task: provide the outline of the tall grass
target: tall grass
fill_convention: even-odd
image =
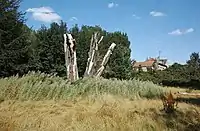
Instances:
[[[159,110],[163,108],[160,100],[155,100],[141,99],[133,101],[129,99],[146,98],[156,98],[165,91],[163,87],[157,86],[150,82],[142,82],[134,79],[132,80],[124,80],[122,81],[115,79],[110,80],[101,78],[87,78],[81,79],[72,84],[70,84],[65,80],[63,78],[38,72],[31,72],[21,77],[16,76],[0,79],[0,130],[9,130],[24,131],[28,130],[32,131],[39,130],[45,131],[54,130],[59,130],[66,131],[70,130],[79,131],[94,131],[104,130],[115,131],[123,131],[121,130],[130,131],[135,130],[139,131],[143,130],[154,131],[168,131],[173,130],[175,131],[198,130],[200,127],[199,107],[190,105],[185,103],[180,103],[177,111],[172,114],[164,114],[166,113]],[[72,99],[78,100],[75,103]],[[27,100],[37,100],[35,101],[25,101]]]
[[[30,72],[22,77],[14,76],[8,78],[0,79],[0,98],[6,100],[52,100],[50,99],[56,100],[61,99],[63,100],[76,98],[80,96],[83,97],[90,95],[97,96],[103,94],[109,94],[121,96],[126,97],[131,99],[135,99],[143,97],[148,98],[155,98],[162,94],[164,90],[162,87],[156,85],[151,82],[142,82],[138,80],[132,79],[134,80],[119,80],[115,79],[109,80],[111,79],[95,78],[84,78],[79,80],[72,84],[60,77],[55,76],[38,72]]]

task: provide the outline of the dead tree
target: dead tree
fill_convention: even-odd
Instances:
[[[89,76],[93,76],[95,72],[95,68],[97,63],[96,63],[98,55],[98,46],[101,42],[103,38],[103,36],[101,36],[101,37],[98,41],[98,38],[97,38],[99,34],[97,32],[93,34],[91,40],[90,45],[90,49],[88,53],[88,59],[86,69],[84,75],[85,77]]]
[[[77,80],[79,79],[78,72],[77,64],[76,53],[76,43],[75,38],[74,40],[71,34],[64,34],[64,46],[65,58],[65,62],[67,70],[67,79],[72,82]]]
[[[105,66],[106,66],[111,54],[112,54],[112,52],[114,49],[116,45],[115,43],[112,43],[107,52],[103,59],[102,64],[101,62],[101,66],[97,71],[95,76],[99,77],[100,76],[102,75],[104,68],[105,70]]]
[[[98,47],[98,45],[102,42],[103,38],[103,36],[100,37],[100,39],[98,39],[99,35],[97,32],[92,35],[90,46],[90,49],[88,53],[88,59],[86,69],[84,75],[84,77],[92,76],[96,76],[97,77],[101,76],[109,59],[112,52],[116,45],[115,43],[112,43],[103,59],[103,60],[98,71],[96,68],[97,64],[97,60],[99,56]],[[72,82],[77,80],[79,79],[78,72],[76,56],[76,42],[73,38],[71,34],[64,34],[64,46],[65,58],[65,62],[67,70],[67,79]]]
[[[98,41],[98,38],[97,38],[99,34],[97,32],[95,33],[93,34],[95,35],[92,35],[90,46],[90,51],[88,53],[88,59],[86,68],[84,76],[86,77],[89,76],[94,76],[98,77],[102,75],[103,71],[104,70],[107,63],[109,59],[111,54],[112,54],[112,52],[116,45],[115,43],[112,43],[103,59],[103,60],[100,67],[96,72],[95,68],[97,59],[98,55],[98,46],[101,42],[103,40],[103,36],[102,35]]]

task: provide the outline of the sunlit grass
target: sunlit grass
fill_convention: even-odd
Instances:
[[[101,78],[85,78],[78,81],[73,84],[70,84],[65,80],[59,77],[54,76],[41,73],[36,73],[32,72],[20,78],[15,76],[3,79],[0,79],[0,98],[6,100],[61,100],[72,99],[80,96],[83,97],[90,95],[97,96],[106,93],[114,95],[126,97],[131,99],[135,99],[143,97],[148,98],[155,98],[162,94],[164,90],[162,87],[155,85],[151,82],[141,82],[137,80],[126,80],[122,81],[115,79],[110,80]]]
[[[169,115],[161,111],[162,107],[162,103],[160,99],[157,99],[163,92],[171,90],[173,92],[182,91],[184,90],[170,87],[165,88],[154,84],[151,82],[143,82],[136,80],[126,80],[122,81],[115,79],[110,80],[101,78],[84,78],[72,84],[70,84],[62,78],[37,72],[30,72],[30,73],[20,78],[16,76],[0,79],[0,130],[21,131],[81,131],[107,131],[105,130],[114,131],[167,131],[171,130],[175,131],[190,130],[196,130],[200,128],[200,107],[184,103],[179,103],[177,111],[173,114]]]
[[[123,98],[105,94],[100,96],[96,97],[91,96],[84,99],[80,99],[75,101],[64,100],[56,101],[51,100],[41,101],[5,101],[0,104],[0,124],[2,128],[7,129],[12,128],[16,131],[23,131],[27,130],[32,131],[40,130],[45,131],[66,131],[70,130],[77,131],[107,131],[105,130],[114,131],[160,131],[171,130],[175,131],[192,130],[199,129],[200,123],[199,107],[197,107],[183,103],[179,104],[179,107],[175,114],[170,115],[165,113],[161,111],[162,107],[161,101],[157,100],[153,100],[143,99],[131,101]]]

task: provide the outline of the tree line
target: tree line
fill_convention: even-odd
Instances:
[[[63,33],[71,33],[76,40],[77,60],[79,75],[81,78],[84,74],[88,57],[88,53],[90,45],[90,40],[93,33],[98,31],[104,38],[102,42],[99,46],[99,57],[97,61],[97,69],[100,64],[107,50],[112,42],[116,43],[116,46],[104,71],[103,77],[108,78],[129,79],[133,78],[151,81],[157,84],[161,84],[169,86],[174,86],[199,87],[200,73],[200,61],[198,53],[192,53],[189,59],[185,65],[175,63],[167,69],[163,71],[133,72],[130,56],[131,51],[130,46],[130,42],[126,33],[120,32],[109,32],[103,29],[99,26],[90,26],[84,25],[79,28],[77,24],[71,28],[67,27],[67,23],[63,21],[59,23],[51,23],[48,29],[44,24],[37,30],[33,30],[26,25],[25,13],[20,11],[19,12],[20,0],[1,0],[0,3],[0,64],[0,77],[7,77],[18,74],[20,77],[30,71],[40,71],[46,73],[55,73],[59,76],[64,77],[66,76],[66,71],[64,54],[63,37]]]
[[[131,67],[130,52],[131,54],[130,46],[130,42],[126,33],[120,32],[109,32],[104,30],[99,26],[90,26],[84,25],[79,28],[77,24],[71,28],[67,27],[67,23],[61,20],[60,23],[51,23],[48,29],[44,24],[37,31],[30,28],[26,25],[25,14],[24,12],[19,11],[20,4],[20,0],[1,0],[0,3],[1,7],[0,8],[1,15],[0,22],[0,77],[6,77],[18,74],[20,76],[27,73],[29,71],[40,71],[46,73],[53,73],[58,75],[62,77],[66,76],[66,72],[64,51],[63,40],[64,42],[63,33],[71,33],[75,38],[77,43],[76,47],[77,53],[77,61],[80,78],[84,75],[88,57],[88,53],[90,45],[90,40],[94,32],[98,32],[105,37],[102,42],[99,46],[99,57],[97,61],[97,65],[100,64],[111,43],[113,42],[117,45],[109,61],[103,74],[103,77],[108,78],[112,78],[127,79],[131,77]]]
[[[146,81],[151,81],[157,84],[160,84],[166,86],[174,86],[190,88],[200,89],[200,60],[199,53],[195,52],[194,52],[190,54],[190,59],[186,61],[186,64],[183,64],[175,63],[168,68],[162,71],[152,71],[144,72],[142,71],[138,72],[134,72],[133,75],[135,78]]]

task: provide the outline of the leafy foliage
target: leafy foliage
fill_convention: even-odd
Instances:
[[[200,89],[200,62],[199,53],[195,53],[195,52],[190,55],[190,58],[185,65],[180,65],[182,64],[175,63],[165,70],[163,71],[145,72],[134,73],[135,77],[142,80],[148,80],[158,84],[162,83],[163,85],[170,86],[171,86],[190,87]]]
[[[47,73],[51,74],[49,73],[59,74],[60,76],[64,76],[65,74],[65,69],[63,43],[63,34],[66,32],[67,28],[65,23],[61,21],[60,25],[56,23],[53,23],[51,24],[49,29],[48,29],[44,26],[42,26],[40,30],[37,31],[36,36],[38,42],[35,48],[35,52],[38,53],[32,58],[35,60],[33,64],[35,68],[36,69],[32,68],[32,70],[36,70],[37,69],[43,72]]]
[[[62,77],[66,75],[66,70],[64,57],[63,34],[68,32],[71,33],[77,42],[77,59],[79,75],[81,78],[84,74],[88,57],[88,53],[90,45],[90,40],[93,33],[97,31],[105,38],[99,46],[99,51],[96,69],[99,68],[104,56],[112,42],[116,43],[116,47],[113,52],[110,59],[107,64],[106,68],[103,73],[103,78],[129,79],[132,77],[147,81],[151,81],[157,84],[172,86],[200,87],[200,62],[199,53],[192,53],[189,59],[185,65],[175,63],[167,69],[163,71],[156,71],[150,70],[146,72],[141,71],[137,72],[133,72],[131,64],[135,61],[131,61],[130,56],[131,51],[130,48],[130,42],[126,33],[118,32],[108,32],[104,30],[99,26],[88,26],[84,25],[79,28],[78,25],[68,29],[66,23],[62,21],[59,23],[51,23],[49,28],[43,25],[41,27],[38,31],[33,30],[26,26],[25,22],[24,13],[18,10],[21,0],[1,0],[0,3],[0,51],[0,77],[6,77],[18,74],[21,76],[25,74],[29,71],[39,71],[50,74],[52,73]]]
[[[105,31],[101,27],[97,26],[91,27],[93,26],[82,26],[80,30],[76,24],[69,32],[72,33],[77,42],[77,60],[79,72],[79,75],[82,77],[85,71],[87,61],[88,57],[88,53],[90,45],[90,40],[93,33],[97,31],[101,34],[99,35],[105,36],[101,44],[100,42],[99,49],[99,57],[97,61],[97,69],[99,68],[104,56],[112,42],[116,43],[117,45],[113,52],[104,72],[103,75],[106,78],[117,78],[122,79],[129,78],[132,76],[130,75],[132,68],[131,70],[130,51],[130,43],[126,34],[119,32],[110,33]]]
[[[1,0],[0,3],[0,10],[1,14],[0,21],[0,69],[0,77],[3,77],[12,75],[17,74],[15,73],[22,74],[27,73],[28,69],[28,65],[27,64],[29,60],[30,56],[29,51],[30,41],[27,39],[29,34],[29,28],[23,23],[25,22],[24,17],[24,13],[19,11],[18,10],[20,2],[20,0]]]
[[[67,24],[62,21],[58,24],[59,23],[52,23],[48,29],[46,26],[42,25],[40,29],[37,31],[30,29],[25,25],[24,13],[18,11],[20,0],[2,0],[0,9],[1,13],[3,19],[0,19],[0,64],[1,69],[0,72],[0,77],[11,76],[17,74],[21,75],[25,74],[29,71],[41,71],[45,73],[52,74],[50,73],[56,74],[59,76],[66,76],[66,70],[64,56],[63,38],[63,34],[68,32],[72,33],[77,42],[77,59],[79,74],[82,77],[85,71],[87,61],[88,57],[88,53],[90,45],[90,40],[93,33],[97,31],[105,37],[99,48],[99,57],[97,63],[97,68],[99,68],[105,54],[112,41],[118,45],[112,56],[108,64],[103,76],[107,78],[114,77],[122,79],[126,78],[130,78],[131,67],[130,58],[130,43],[126,34],[119,32],[110,33],[105,31],[101,27],[97,26],[88,26],[84,25],[80,28],[76,25],[67,31]]]

